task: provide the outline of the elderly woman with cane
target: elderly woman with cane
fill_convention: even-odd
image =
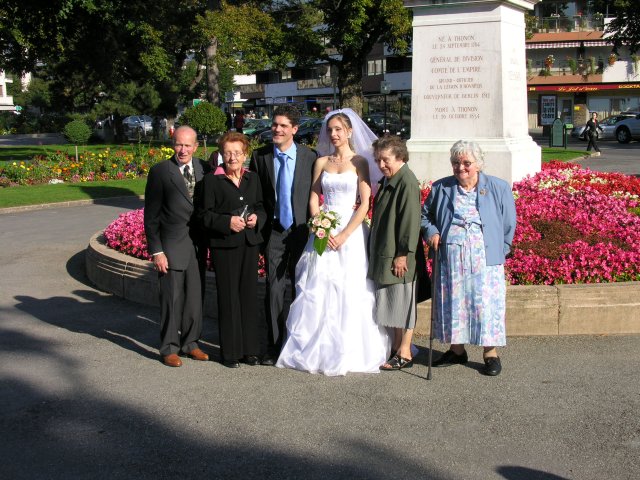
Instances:
[[[463,344],[484,346],[484,375],[497,376],[502,370],[496,347],[506,345],[505,319],[506,301],[506,286],[504,272],[505,256],[509,253],[516,225],[515,203],[509,184],[503,180],[483,173],[484,155],[477,142],[460,140],[451,147],[450,156],[453,174],[434,183],[422,209],[422,226],[424,238],[432,249],[439,250],[439,272],[435,279],[435,296],[432,300],[432,306],[435,310],[434,335],[442,343],[451,343],[451,348],[432,364],[435,368],[467,363],[468,356]]]

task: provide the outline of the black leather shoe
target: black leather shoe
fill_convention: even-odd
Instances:
[[[261,361],[261,365],[268,366],[274,366],[276,362],[276,358],[268,354],[264,356]]]
[[[255,366],[260,364],[260,360],[258,356],[254,355],[249,355],[245,357],[244,362],[246,364],[250,366]]]
[[[432,365],[435,367],[445,367],[454,365],[459,364],[464,364],[468,362],[468,356],[466,350],[461,354],[459,355],[448,349],[438,360],[433,361]]]
[[[238,368],[240,367],[240,363],[236,360],[225,360],[223,363],[224,366],[228,368]]]
[[[488,376],[495,376],[499,375],[502,369],[501,362],[499,357],[490,357],[484,359],[485,367],[483,370],[483,373]]]

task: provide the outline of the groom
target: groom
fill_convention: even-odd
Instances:
[[[267,213],[268,221],[262,231],[264,239],[263,250],[267,270],[266,320],[269,331],[269,353],[262,361],[262,365],[273,365],[283,343],[288,307],[285,303],[285,276],[287,272],[291,283],[292,299],[295,295],[295,266],[303,251],[309,233],[306,223],[309,217],[308,206],[314,163],[317,156],[315,152],[304,146],[295,143],[293,138],[298,129],[300,117],[298,110],[291,106],[281,106],[276,109],[273,115],[272,126],[273,144],[254,151],[250,164],[250,170],[258,174],[262,186],[264,207]]]

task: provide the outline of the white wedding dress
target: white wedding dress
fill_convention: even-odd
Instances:
[[[313,249],[314,236],[310,235],[307,245],[296,267],[296,297],[291,306],[287,322],[287,338],[276,366],[332,376],[344,375],[348,372],[377,372],[389,355],[390,344],[386,329],[377,326],[373,318],[374,302],[373,283],[366,278],[368,263],[366,249],[369,228],[363,223],[348,238],[338,251],[327,248],[321,257]],[[325,209],[337,212],[341,219],[337,231],[345,227],[353,214],[358,190],[358,178],[355,172],[350,171],[339,174],[323,172],[321,180]]]

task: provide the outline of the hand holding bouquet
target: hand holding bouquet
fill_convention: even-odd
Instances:
[[[340,223],[340,217],[335,211],[321,211],[309,220],[308,224],[312,232],[315,236],[314,243],[314,248],[318,255],[322,255],[326,248],[332,229],[336,228]]]

